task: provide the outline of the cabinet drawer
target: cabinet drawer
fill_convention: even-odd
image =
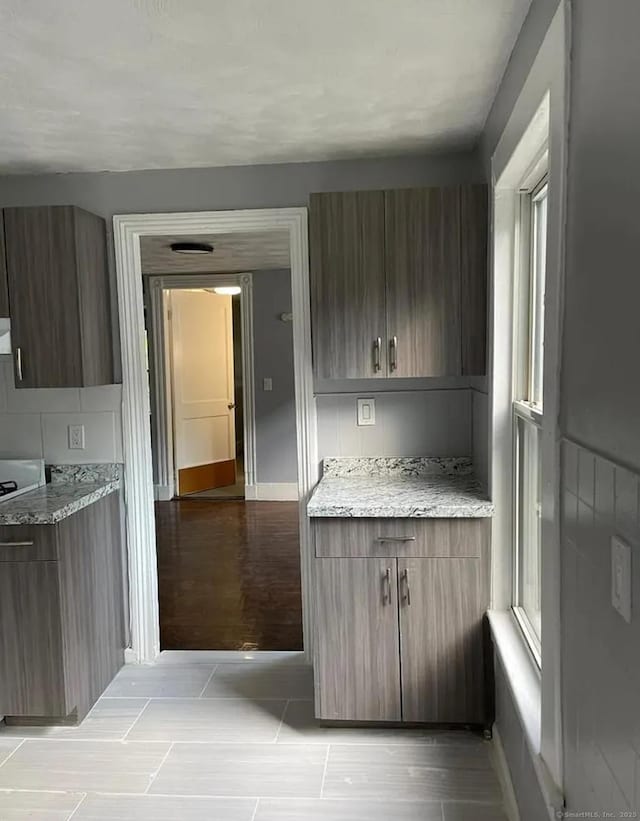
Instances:
[[[53,525],[6,525],[0,527],[0,563],[5,562],[39,561],[44,560],[57,560],[57,527]]]
[[[383,558],[388,557],[445,558],[480,558],[488,546],[490,521],[485,519],[462,518],[446,519],[332,519],[314,519],[316,557],[354,558],[361,557]]]

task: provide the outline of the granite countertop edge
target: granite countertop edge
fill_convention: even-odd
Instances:
[[[105,497],[120,489],[120,479],[114,479],[109,481],[93,482],[76,482],[47,484],[42,487],[5,502],[6,510],[2,510],[2,503],[0,503],[0,526],[33,525],[54,525]]]
[[[314,490],[307,506],[308,518],[491,518],[494,513],[494,506],[473,471],[471,460],[467,458],[392,458],[328,459],[323,463],[324,475]]]
[[[315,518],[492,518],[494,513],[494,506],[490,501],[474,507],[468,505],[456,504],[448,506],[441,505],[418,507],[397,506],[359,507],[352,505],[321,506],[309,504],[307,510],[308,518]]]

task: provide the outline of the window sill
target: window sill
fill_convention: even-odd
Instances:
[[[548,809],[550,819],[558,817],[558,813],[565,804],[561,792],[555,784],[541,755],[541,715],[542,693],[541,672],[538,668],[512,611],[488,610],[488,617],[495,647],[501,662],[518,716],[521,723],[538,782]]]
[[[513,614],[511,611],[489,610],[488,616],[494,643],[508,682],[509,688],[531,752],[534,756],[539,756],[541,747],[541,676]]]

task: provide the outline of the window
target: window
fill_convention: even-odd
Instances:
[[[540,665],[541,631],[541,431],[543,419],[544,327],[545,270],[547,227],[547,184],[545,178],[534,187],[521,192],[518,232],[519,254],[515,285],[514,338],[513,422],[514,530],[515,555],[514,564],[513,608],[534,656]]]

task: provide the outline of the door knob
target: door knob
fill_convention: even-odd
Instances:
[[[230,410],[235,408],[235,403],[229,403],[228,405],[228,409]]]

